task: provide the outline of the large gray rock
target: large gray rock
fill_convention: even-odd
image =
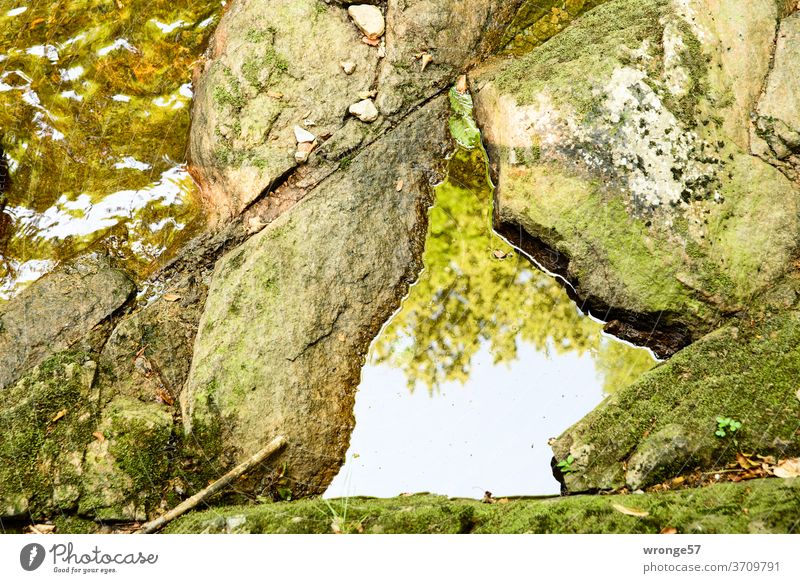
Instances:
[[[238,484],[236,488],[257,494],[291,491],[294,496],[321,493],[335,476],[346,452],[353,423],[354,396],[367,346],[398,304],[419,270],[426,225],[426,213],[438,169],[451,145],[447,132],[447,99],[439,97],[354,159],[350,166],[322,183],[312,194],[217,263],[195,344],[194,357],[182,405],[188,443],[198,443],[198,456],[205,461],[205,469],[212,475],[256,452],[279,434],[285,435],[290,445],[272,465],[253,472],[247,483]],[[395,186],[402,179],[404,186],[399,192]]]
[[[0,389],[14,382],[26,371],[57,352],[69,347],[83,338],[98,324],[105,320],[130,299],[135,291],[135,285],[122,271],[112,268],[104,258],[92,255],[62,267],[40,279],[0,308]]]
[[[610,323],[612,332],[651,347],[665,356],[718,326],[725,317],[745,309],[787,273],[800,235],[800,190],[779,171],[749,152],[749,121],[769,68],[777,17],[773,0],[757,0],[746,5],[734,0],[611,0],[586,13],[561,34],[518,59],[499,59],[474,72],[476,115],[482,127],[497,181],[495,220],[499,229],[550,269],[561,273],[572,285],[582,305]]]

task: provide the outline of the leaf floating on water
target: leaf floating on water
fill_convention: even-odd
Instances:
[[[163,299],[166,301],[170,302],[174,302],[180,300],[182,296],[178,294],[172,293],[166,293],[168,294],[164,294]]]
[[[67,414],[67,409],[63,409],[59,411],[58,411],[55,416],[51,419],[51,422],[54,423],[61,419],[62,418]]]
[[[800,477],[800,458],[790,458],[792,459],[781,460],[773,470],[774,475],[781,478],[791,478]]]
[[[623,514],[636,517],[645,517],[649,516],[649,512],[629,508],[620,504],[615,504],[611,504],[614,509]]]

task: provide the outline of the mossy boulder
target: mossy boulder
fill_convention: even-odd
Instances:
[[[664,356],[717,327],[727,317],[748,308],[790,270],[800,232],[800,190],[782,172],[749,152],[749,122],[768,72],[778,14],[773,0],[758,0],[745,5],[734,1],[611,0],[587,12],[564,31],[521,58],[496,60],[478,69],[472,77],[478,122],[483,129],[497,183],[495,220],[498,229],[548,268],[566,277],[583,307],[611,323],[614,333],[648,345]]]
[[[705,471],[721,470],[740,453],[788,458],[800,455],[800,400],[797,396],[797,380],[800,376],[800,313],[792,311],[744,318],[703,338],[645,374],[637,382],[616,392],[560,436],[552,446],[557,461],[573,455],[574,461],[564,477],[567,490],[574,492],[646,487],[699,468]],[[719,426],[718,417],[734,419],[742,424],[734,434],[716,435]]]
[[[83,452],[92,437],[97,416],[99,395],[93,392],[96,364],[85,353],[67,353],[53,356],[36,367],[16,383],[0,392],[0,516],[9,517],[69,510],[76,506],[80,493]]]
[[[93,518],[113,520],[143,519],[160,503],[167,486],[174,421],[168,406],[154,402],[144,402],[126,397],[114,397],[113,388],[100,383],[95,354],[69,351],[56,354],[34,368],[17,382],[0,393],[0,518],[27,516],[39,519],[57,515],[78,513]]]
[[[546,499],[512,499],[492,504],[425,494],[386,499],[357,498],[328,500],[314,499],[252,506],[222,507],[182,517],[166,529],[166,533],[295,533],[302,534],[343,532],[348,533],[484,534],[505,533],[658,533],[667,528],[674,528],[680,533],[795,533],[800,526],[797,517],[800,512],[800,479],[769,479],[733,484],[720,484],[705,488],[634,496],[575,496]],[[624,514],[614,505],[647,513],[641,517]]]
[[[346,451],[353,426],[353,400],[368,345],[395,309],[419,270],[429,202],[446,154],[453,146],[447,133],[448,103],[442,96],[413,114],[408,120],[355,157],[350,165],[324,181],[307,197],[240,246],[225,254],[216,265],[195,344],[192,366],[181,404],[187,433],[185,443],[193,448],[201,471],[216,479],[227,468],[255,453],[280,433],[286,437],[289,445],[271,465],[254,471],[236,489],[256,495],[295,496],[321,493],[336,474]]]

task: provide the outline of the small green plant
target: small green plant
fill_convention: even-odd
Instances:
[[[557,466],[560,470],[562,474],[566,474],[576,471],[571,467],[575,459],[573,455],[569,454],[566,459],[562,460],[563,461],[558,462]]]
[[[734,435],[742,426],[741,422],[735,420],[730,418],[720,417],[716,417],[717,424],[717,428],[715,435],[721,438],[723,438],[729,435]]]

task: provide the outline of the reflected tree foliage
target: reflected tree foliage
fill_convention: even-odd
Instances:
[[[410,391],[423,386],[434,392],[445,382],[456,381],[464,383],[469,379],[473,360],[481,346],[488,345],[495,364],[509,364],[517,359],[520,343],[527,343],[546,353],[592,353],[598,363],[598,373],[612,383],[628,382],[654,363],[649,353],[603,337],[601,325],[582,315],[557,281],[533,267],[530,262],[494,233],[491,227],[492,187],[487,175],[485,153],[479,148],[471,151],[459,150],[450,161],[447,180],[436,188],[436,204],[430,209],[428,232],[424,254],[424,269],[399,311],[374,343],[372,357],[376,364],[387,364],[404,370]]]

